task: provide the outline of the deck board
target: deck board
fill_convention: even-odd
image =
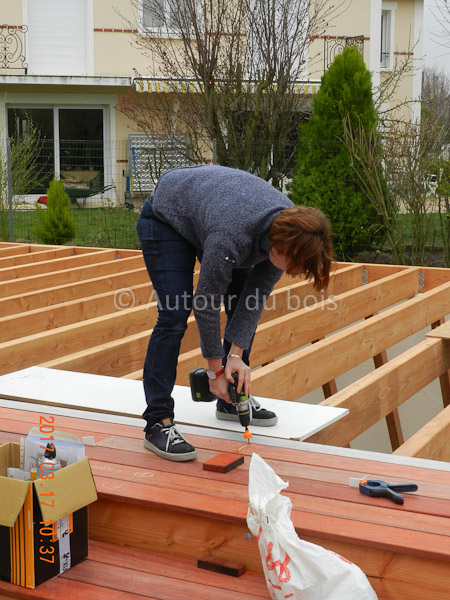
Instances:
[[[137,600],[141,598],[147,598],[151,600],[173,600],[179,598],[185,600],[208,600],[212,598],[220,600],[255,600],[269,598],[263,575],[247,572],[239,578],[231,577],[198,569],[195,560],[163,556],[148,551],[122,547],[107,543],[90,541],[89,558],[61,576],[43,584],[33,591],[0,581],[0,598],[33,598],[37,600]]]
[[[231,560],[248,558],[249,575],[262,578],[262,567],[255,540],[244,539],[248,501],[248,470],[252,451],[260,454],[289,485],[285,493],[293,502],[291,518],[300,537],[339,552],[363,568],[382,598],[397,600],[398,593],[410,593],[411,584],[405,581],[398,563],[411,572],[410,561],[433,565],[439,574],[437,591],[450,584],[450,473],[426,468],[280,447],[198,435],[188,436],[198,449],[198,460],[187,463],[174,463],[161,459],[144,448],[141,427],[54,414],[55,429],[72,432],[79,436],[92,435],[96,441],[96,446],[85,446],[100,499],[90,507],[92,550],[88,561],[49,583],[49,600],[63,597],[61,590],[70,589],[69,597],[76,599],[68,585],[74,583],[74,593],[89,600],[94,576],[100,591],[95,597],[101,598],[110,585],[110,599],[163,598],[214,598],[226,600],[260,597],[257,584],[251,586],[253,596],[246,590],[219,587],[211,593],[203,573],[197,573],[188,585],[180,580],[162,584],[166,566],[180,559],[181,565],[208,553]],[[380,479],[417,482],[419,492],[408,495],[402,507],[387,500],[369,498],[348,486],[348,478],[367,475]],[[17,408],[0,408],[0,443],[19,440],[33,426],[39,425],[39,413],[22,409],[19,402]],[[202,463],[223,450],[245,456],[244,464],[226,474],[203,471]],[[164,561],[157,569],[136,557],[150,548]],[[107,544],[120,541],[135,546],[134,553],[122,558],[120,547]],[[190,545],[200,555],[188,558],[185,553]],[[156,595],[152,589],[166,589],[168,595]],[[168,525],[174,533],[172,541],[164,531]],[[129,559],[138,573],[123,565]],[[29,595],[26,589],[21,597],[44,597]],[[151,541],[145,534],[152,531]],[[2,583],[0,594],[6,594]],[[440,598],[437,592],[429,598]],[[387,572],[392,581],[386,582]],[[113,584],[114,576],[120,581]]]

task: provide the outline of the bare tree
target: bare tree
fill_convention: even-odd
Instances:
[[[438,30],[430,32],[431,34],[436,41],[444,48],[450,49],[450,0],[436,0],[436,3],[432,12],[440,26]]]
[[[434,119],[444,130],[444,142],[450,143],[450,77],[436,67],[426,67],[423,72],[422,93],[422,110],[424,115],[428,115]]]
[[[345,124],[344,141],[352,156],[354,171],[369,200],[373,203],[382,219],[387,238],[397,262],[402,263],[410,262],[415,265],[423,265],[431,224],[431,212],[436,209],[436,200],[430,185],[430,177],[434,170],[436,158],[441,154],[443,146],[444,130],[431,115],[424,115],[420,122],[407,122],[391,123],[389,128],[380,133],[372,132],[368,137],[362,129],[354,133],[348,120]],[[409,262],[406,257],[406,240],[409,240],[410,252]],[[398,218],[401,213],[407,214],[406,227],[404,220]]]
[[[158,133],[169,133],[179,146],[189,147],[189,158],[195,162],[204,162],[214,151],[219,164],[237,167],[255,173],[280,188],[284,178],[290,175],[297,139],[298,123],[312,110],[297,83],[304,77],[309,45],[312,38],[323,34],[332,16],[342,9],[346,0],[339,0],[336,6],[325,0],[188,0],[142,0],[144,20],[151,28],[151,33],[141,32],[136,38],[136,43],[148,57],[150,73],[170,82],[171,94],[136,94],[121,98],[118,108],[134,121],[147,134],[156,138]],[[136,29],[136,24],[130,23],[130,28]]]

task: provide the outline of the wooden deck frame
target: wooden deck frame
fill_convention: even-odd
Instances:
[[[253,390],[255,394],[294,400],[317,388],[323,388],[323,404],[350,407],[350,413],[343,421],[313,436],[311,441],[345,446],[379,419],[386,418],[394,452],[448,460],[448,453],[443,442],[448,431],[446,410],[415,435],[418,442],[404,440],[397,408],[433,379],[440,378],[444,409],[450,401],[448,343],[441,339],[426,340],[388,362],[386,349],[426,327],[433,328],[443,323],[450,312],[450,270],[388,265],[337,263],[326,294],[316,294],[310,282],[282,277],[271,297],[260,321],[252,350]],[[140,378],[148,339],[157,316],[157,306],[140,252],[131,250],[66,247],[0,243],[0,374],[36,365],[130,378]],[[191,316],[183,343],[179,363],[177,384],[187,385],[189,370],[203,364],[195,321]],[[373,359],[375,371],[343,389],[338,389],[336,378],[368,359]],[[405,382],[397,391],[394,381]]]

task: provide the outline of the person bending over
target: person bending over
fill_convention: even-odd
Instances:
[[[176,168],[165,173],[158,180],[154,193],[143,206],[137,225],[137,230],[145,262],[158,302],[158,318],[150,338],[143,371],[143,383],[147,407],[142,416],[146,420],[144,444],[146,448],[169,460],[186,461],[196,458],[196,450],[177,430],[174,423],[174,401],[172,397],[181,342],[187,326],[188,317],[193,309],[199,332],[202,355],[207,360],[211,392],[217,397],[216,414],[217,419],[239,421],[228,394],[228,383],[233,382],[232,373],[238,373],[238,391],[243,386],[247,396],[251,393],[249,354],[257,324],[266,301],[283,271],[293,276],[303,275],[314,280],[314,286],[318,291],[327,288],[333,255],[328,221],[321,211],[310,207],[296,206],[282,193],[262,179],[247,172],[223,166],[198,165]],[[263,408],[251,398],[252,425],[269,426],[278,422],[275,414]],[[201,265],[195,295],[193,291],[193,272],[197,257]],[[223,344],[220,323],[220,311],[223,304],[227,317]]]

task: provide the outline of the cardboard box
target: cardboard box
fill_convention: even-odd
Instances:
[[[97,494],[88,460],[85,458],[54,473],[54,477],[32,481],[23,481],[7,478],[7,467],[20,467],[20,445],[15,443],[7,443],[0,446],[0,579],[26,587],[33,588],[65,571],[88,557],[88,505],[97,499]]]

